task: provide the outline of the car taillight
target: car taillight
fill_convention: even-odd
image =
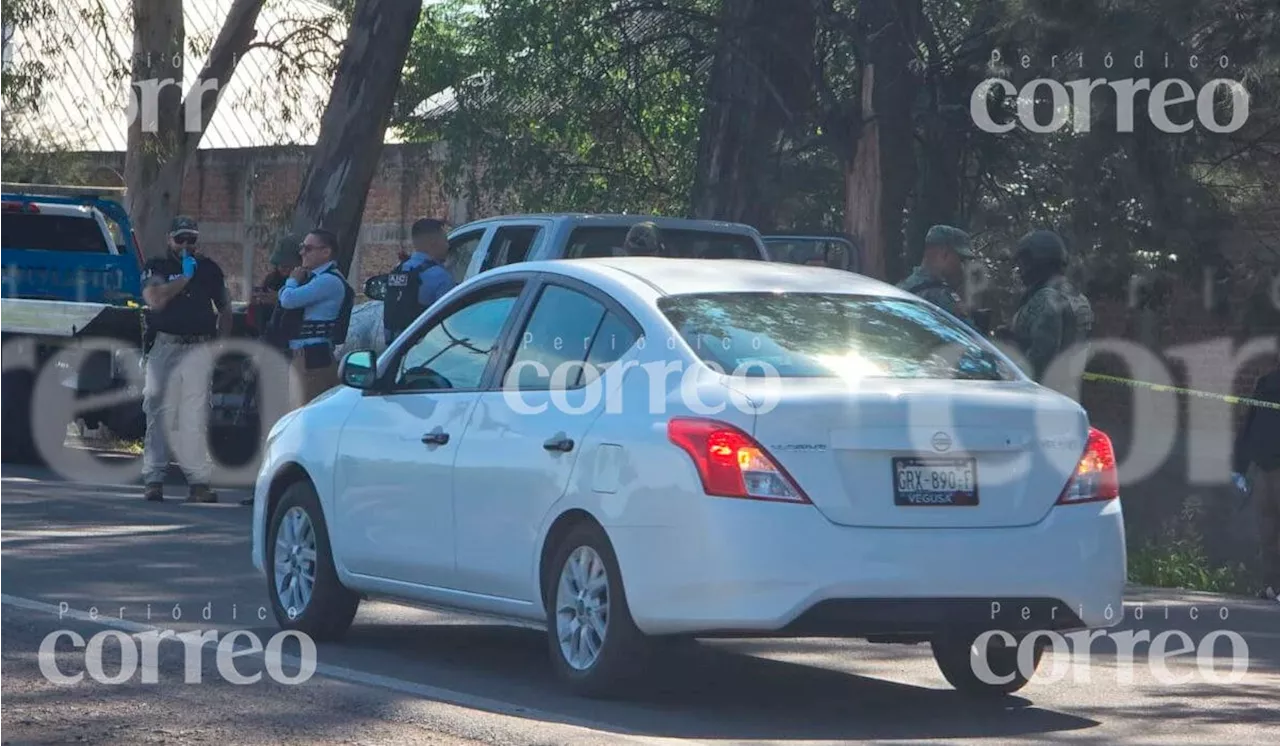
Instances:
[[[696,465],[706,495],[799,503],[810,503],[809,499],[782,467],[776,463],[762,446],[740,429],[720,421],[692,418],[674,418],[668,422],[668,439],[688,453]]]
[[[1058,504],[1074,504],[1115,499],[1119,497],[1119,486],[1115,455],[1110,438],[1100,430],[1090,427],[1085,451],[1078,464],[1075,471],[1058,500]]]
[[[3,201],[3,210],[7,212],[20,212],[30,214],[39,214],[40,210],[38,206],[30,202],[14,201]]]

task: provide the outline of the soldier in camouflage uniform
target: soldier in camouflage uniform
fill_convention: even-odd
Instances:
[[[940,307],[973,326],[967,307],[956,288],[963,284],[964,264],[974,258],[969,235],[958,228],[944,225],[935,225],[927,232],[921,264],[898,287]]]
[[[1015,255],[1019,274],[1026,289],[1021,305],[1014,316],[1010,331],[1012,339],[1031,365],[1034,380],[1042,381],[1048,369],[1063,352],[1074,344],[1087,340],[1092,330],[1094,315],[1088,299],[1071,284],[1064,275],[1068,262],[1068,254],[1063,240],[1053,231],[1037,230],[1026,235],[1019,241]]]

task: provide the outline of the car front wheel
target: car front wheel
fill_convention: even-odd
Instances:
[[[957,690],[967,695],[978,697],[1001,697],[1019,691],[1027,685],[1038,667],[1047,646],[1043,638],[1038,639],[1030,646],[1008,643],[1008,639],[1001,635],[956,634],[941,637],[932,641],[932,649],[935,660],[945,679]]]
[[[310,482],[302,481],[287,487],[272,516],[267,541],[267,576],[273,612],[281,629],[300,631],[317,640],[339,639],[351,626],[361,598],[340,583],[334,564],[327,529],[317,496]]]
[[[559,678],[575,693],[587,697],[611,697],[622,693],[638,678],[651,651],[648,639],[635,625],[629,609],[616,557],[603,530],[594,524],[582,523],[570,530],[558,546],[544,578],[549,646],[554,668]]]

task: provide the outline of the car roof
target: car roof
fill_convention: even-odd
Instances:
[[[599,258],[536,261],[510,265],[490,271],[534,271],[565,275],[603,286],[620,282],[644,294],[654,296],[728,292],[799,292],[862,295],[898,298],[915,298],[912,294],[879,280],[839,269],[754,260],[662,258],[656,257],[607,257]]]
[[[674,230],[695,230],[732,233],[748,235],[758,233],[755,228],[747,224],[724,221],[679,218],[637,214],[557,213],[531,213],[494,216],[473,221],[457,227],[455,231],[498,222],[510,222],[526,220],[547,220],[564,223],[570,223],[577,227],[628,227],[640,222],[651,221],[661,229]]]

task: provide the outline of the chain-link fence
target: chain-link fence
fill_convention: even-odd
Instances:
[[[124,152],[131,118],[146,114],[164,81],[131,86],[133,51],[133,12],[130,0],[20,0],[5,6],[3,135],[6,153]],[[201,148],[242,148],[308,144],[316,138],[345,32],[343,19],[332,7],[308,0],[268,0],[257,18],[255,39],[240,59],[231,80],[205,82],[206,90],[217,90],[217,109],[201,139]],[[184,4],[184,35],[174,62],[181,63],[183,97],[197,82],[208,54],[234,0],[205,0]],[[214,97],[206,94],[200,103],[211,106]]]

